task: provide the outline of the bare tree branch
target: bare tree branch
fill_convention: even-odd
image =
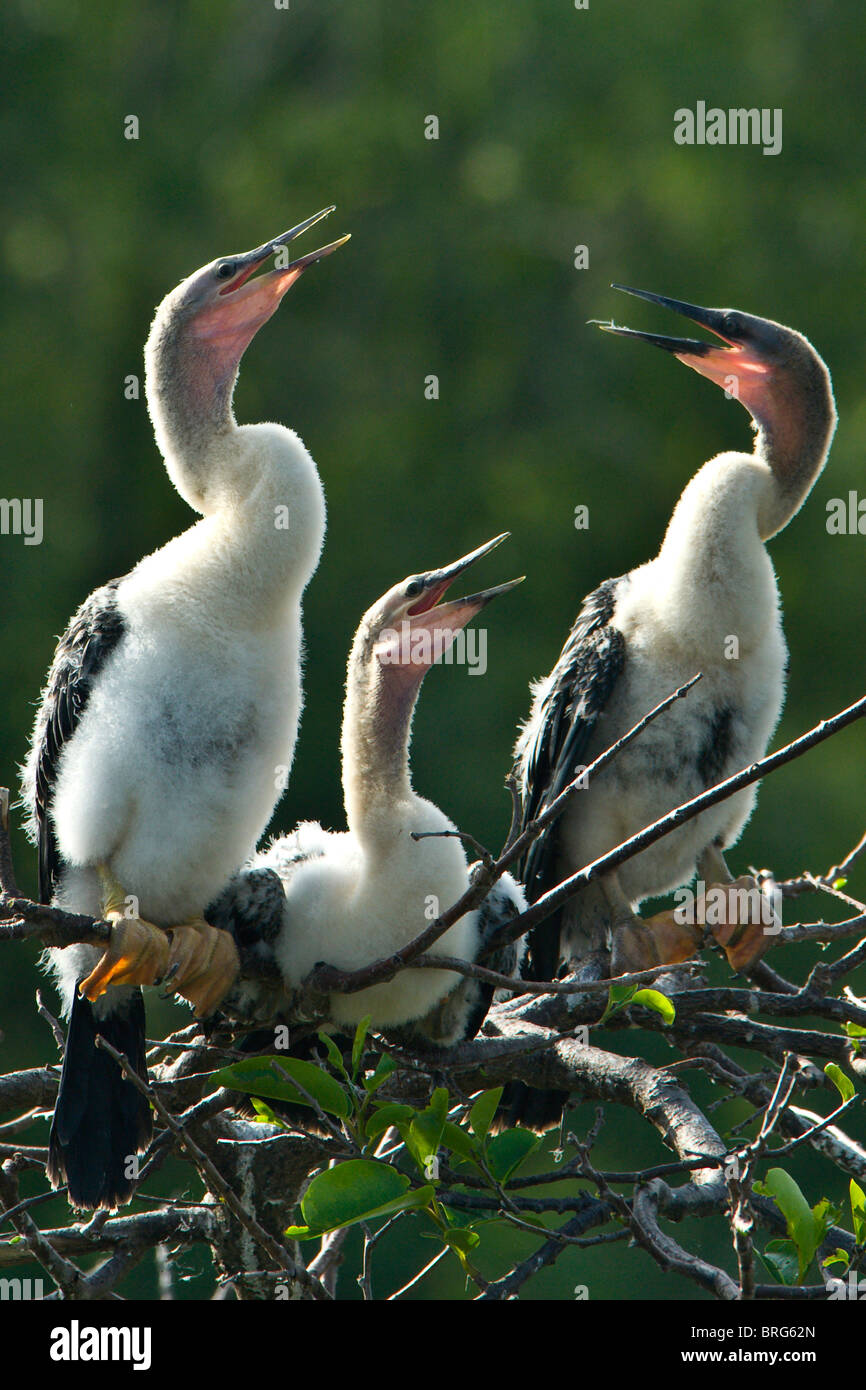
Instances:
[[[749,971],[746,984],[677,987],[673,1024],[632,1003],[620,1007],[586,1045],[584,1028],[597,1029],[611,986],[653,984],[668,966],[610,980],[593,964],[586,977],[525,984],[478,964],[426,953],[453,922],[484,899],[492,884],[562,810],[577,788],[573,785],[520,834],[517,800],[505,849],[496,860],[467,836],[483,859],[468,893],[395,956],[354,972],[319,970],[304,984],[303,1007],[326,1006],[328,993],[364,989],[403,968],[439,969],[482,981],[514,997],[490,1011],[483,1035],[450,1050],[368,1035],[360,1078],[386,1049],[395,1065],[375,1100],[424,1108],[435,1087],[447,1087],[452,1125],[465,1126],[473,1094],[512,1081],[569,1092],[574,1098],[629,1107],[673,1151],[670,1159],[635,1169],[605,1171],[590,1158],[596,1125],[582,1141],[569,1134],[577,1154],[545,1173],[499,1180],[483,1153],[471,1169],[453,1153],[441,1155],[438,1198],[471,1227],[493,1215],[539,1240],[531,1256],[493,1280],[468,1267],[483,1301],[514,1297],[528,1280],[574,1245],[587,1250],[629,1238],[654,1261],[724,1301],[827,1297],[823,1284],[796,1290],[757,1283],[756,1230],[785,1234],[785,1218],[772,1199],[756,1195],[751,1182],[762,1164],[777,1164],[807,1146],[862,1183],[866,1177],[866,1148],[839,1124],[852,1126],[858,1100],[843,1102],[820,1068],[830,1058],[864,1080],[866,1061],[856,1030],[866,1027],[866,1001],[842,982],[866,959],[866,906],[836,885],[863,856],[866,836],[822,879],[806,873],[782,886],[787,896],[822,891],[856,909],[847,921],[786,926],[774,939],[777,946],[859,938],[846,953],[814,962],[804,982],[786,978],[763,961]],[[18,1194],[17,1174],[45,1171],[45,1146],[16,1142],[46,1118],[57,1094],[58,1067],[40,1067],[0,1077],[0,1108],[12,1117],[0,1128],[1,1268],[19,1269],[36,1258],[64,1298],[111,1298],[131,1270],[157,1246],[211,1248],[221,1291],[273,1298],[283,1286],[295,1296],[325,1300],[335,1297],[347,1228],[328,1236],[306,1265],[283,1241],[283,1232],[306,1182],[327,1163],[370,1154],[351,1125],[337,1126],[307,1090],[311,1119],[285,1129],[234,1118],[229,1093],[212,1091],[212,1071],[247,1054],[231,1044],[246,1025],[227,1020],[205,1027],[195,1022],[151,1046],[149,1084],[136,1077],[122,1053],[99,1041],[157,1112],[157,1130],[136,1185],[136,1201],[149,1207],[122,1215],[99,1214],[87,1223],[41,1231],[34,1217],[54,1193]],[[507,928],[499,943],[517,937],[582,886],[710,806],[804,752],[866,713],[863,699],[782,749],[664,817],[554,889]],[[17,891],[8,834],[8,799],[0,798],[0,940],[32,940],[51,945],[106,941],[109,924],[24,900]],[[667,1223],[726,1215],[732,1230],[731,1269],[718,1267],[670,1236]],[[216,1199],[154,1199],[142,1188],[172,1152]],[[661,1032],[676,1053],[664,1068],[595,1044],[628,1041],[648,1031]],[[708,1116],[730,1094],[750,1108],[727,1143]],[[383,1281],[371,1261],[388,1226],[368,1221],[364,1289],[372,1297]],[[711,1107],[700,1107],[679,1080],[682,1070],[700,1067],[715,1089]],[[854,1269],[863,1256],[850,1231],[832,1227],[820,1255],[842,1249]],[[596,761],[596,770],[689,688],[682,686]],[[375,1158],[390,1164],[408,1161],[401,1135],[393,1129],[375,1147]],[[824,1115],[796,1104],[803,1092],[820,1090],[834,1099]],[[392,1296],[404,1295],[449,1252],[446,1246]],[[532,1221],[547,1212],[566,1220],[545,1234]],[[578,1177],[593,1183],[597,1195],[558,1186]],[[760,1070],[748,1071],[726,1048],[756,1056]],[[39,1000],[39,1007],[60,1046],[63,1030]],[[107,1257],[87,1274],[77,1264],[96,1255]],[[361,1079],[347,1089],[362,1096]]]

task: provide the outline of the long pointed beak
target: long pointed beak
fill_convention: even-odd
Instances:
[[[429,572],[420,577],[424,587],[422,595],[417,602],[408,610],[410,616],[420,615],[432,609],[454,581],[474,563],[499,545],[509,537],[510,533],[503,533],[491,541],[464,556],[449,566]]]
[[[408,616],[414,618],[436,609],[438,615],[449,609],[455,609],[459,605],[471,606],[473,611],[464,618],[464,623],[492,599],[510,590],[523,581],[524,576],[490,588],[451,603],[437,607],[441,599],[456,579],[481,558],[499,545],[511,535],[507,531],[446,567],[432,571],[420,577],[424,587],[422,595],[408,611]]]
[[[429,614],[432,623],[439,629],[451,628],[457,630],[465,625],[493,599],[511,590],[525,580],[523,576],[446,603],[439,603],[454,581],[481,558],[500,545],[511,533],[504,533],[444,568],[429,572],[422,577],[424,591],[421,597],[408,611],[408,616],[414,620],[413,626],[417,626],[419,618]]]
[[[278,246],[290,242],[336,210],[336,205],[330,205],[318,212],[272,240],[268,249],[273,250]],[[261,248],[267,254],[267,248]]]
[[[230,258],[238,268],[238,272],[220,291],[221,296],[235,294],[271,255],[280,255],[281,249],[335,210],[335,205],[331,205],[287,231],[249,252]],[[351,238],[349,233],[342,237],[285,265],[278,265],[270,276],[263,277],[259,285],[272,284],[279,277],[286,277],[293,271],[292,278],[278,286],[279,298],[308,266],[330,254]]]
[[[526,580],[524,575],[511,580],[456,600],[440,603],[428,611],[430,619],[434,620],[437,627],[458,630],[466,625],[493,599],[510,591]]]
[[[751,350],[724,331],[728,311],[709,308],[615,283],[611,287],[666,308],[689,319],[713,333],[724,345],[691,338],[663,335],[632,329],[609,322],[590,320],[592,324],[607,332],[644,341],[671,353],[686,364],[717,384],[723,385],[729,377],[744,371],[763,375],[769,370],[767,364]]]
[[[733,341],[722,332],[726,311],[708,308],[619,284],[615,282],[610,287],[662,306],[708,329],[733,346]]]
[[[219,292],[224,295],[232,293],[239,289],[256,269],[282,246],[286,245],[335,210],[335,205],[330,205],[292,228],[249,252],[238,254],[224,259],[233,261],[239,271]]]
[[[452,583],[474,563],[504,541],[510,533],[504,533],[450,565],[419,576],[423,587],[420,597],[407,609],[402,610],[412,632],[411,651],[407,660],[402,650],[402,643],[394,629],[388,629],[374,650],[383,664],[408,682],[407,689],[415,688],[434,662],[449,649],[458,632],[494,598],[511,590],[523,581],[523,576],[450,602],[439,602]],[[429,640],[422,641],[425,633]]]
[[[645,341],[677,355],[681,353],[696,357],[727,350],[702,340],[662,335],[636,330],[605,321],[591,320],[590,323],[608,332]],[[682,315],[708,329],[732,348],[736,345],[720,331],[724,320],[724,312],[696,305],[614,283],[611,287],[660,305]]]
[[[330,254],[349,239],[348,234],[285,265],[278,264],[287,245],[335,209],[331,205],[251,252],[226,258],[234,264],[235,272],[195,320],[195,331],[199,337],[213,340],[222,344],[226,368],[235,367],[255,333],[275,312],[286,292],[309,266]],[[256,270],[272,255],[277,255],[277,265],[270,272],[252,279]]]

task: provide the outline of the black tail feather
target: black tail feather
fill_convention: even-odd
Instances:
[[[130,1175],[130,1159],[146,1147],[152,1135],[152,1116],[147,1100],[124,1078],[116,1061],[94,1044],[97,1033],[125,1056],[141,1077],[146,1078],[144,1003],[138,988],[106,1018],[98,1019],[91,1003],[76,992],[71,1013],[60,1085],[49,1140],[48,1176],[54,1188],[67,1184],[70,1204],[87,1209],[114,1208],[130,1200],[135,1180]]]
[[[516,1081],[506,1083],[497,1118],[500,1127],[522,1125],[538,1133],[542,1133],[560,1124],[565,1106],[570,1096],[570,1092],[551,1089],[538,1089]]]
[[[569,1092],[546,1088],[536,1088],[521,1082],[513,1081],[506,1084],[497,1117],[499,1127],[522,1125],[540,1134],[560,1124]],[[562,975],[561,934],[561,912],[557,912],[529,932],[529,948],[522,972],[524,978],[535,981],[554,980]]]

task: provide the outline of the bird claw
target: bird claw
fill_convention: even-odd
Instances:
[[[611,948],[611,975],[615,976],[645,970],[661,965],[676,965],[691,958],[700,944],[702,933],[701,929],[678,922],[673,911],[663,911],[646,920],[635,918],[616,927],[612,933]]]
[[[79,985],[79,992],[94,1003],[111,985],[154,985],[159,983],[168,986],[163,997],[169,998],[179,993],[193,1005],[196,1017],[205,1017],[213,1011],[228,991],[239,973],[240,965],[237,949],[230,933],[213,927],[200,919],[165,931],[142,919],[111,910],[105,916],[112,924],[110,943],[93,970]]]
[[[169,930],[170,945],[165,982],[172,982],[167,995],[179,994],[192,1004],[197,1018],[207,1017],[217,1006],[232,986],[240,971],[240,961],[234,940],[229,932],[215,928],[200,918]]]
[[[665,910],[647,919],[632,918],[621,922],[612,932],[611,974],[615,976],[651,968],[658,965],[677,965],[693,956],[709,933],[723,949],[732,970],[740,972],[755,964],[767,950],[780,925],[775,918],[765,922],[764,898],[760,900],[760,911],[755,914],[756,894],[760,894],[760,887],[752,876],[744,876],[735,880],[708,885],[695,903],[698,925],[679,922],[675,911]],[[743,892],[749,909],[743,913]]]
[[[79,993],[92,1002],[104,994],[110,985],[153,985],[164,972],[169,960],[169,942],[165,932],[151,923],[137,917],[128,917],[118,911],[111,911],[105,914],[112,926],[109,945],[91,973],[79,983]]]
[[[709,885],[704,893],[702,917],[707,911],[706,902],[713,893],[714,916],[721,917],[721,921],[707,922],[707,929],[722,947],[732,970],[740,972],[755,964],[765,953],[780,925],[773,916],[768,923],[764,919],[764,899],[757,881],[749,874],[728,882]],[[751,911],[755,902],[754,893],[760,895],[761,910],[757,913],[758,921],[742,920],[741,908],[743,900],[740,896],[745,891],[749,909],[746,915],[750,920],[755,914]],[[719,894],[724,895],[724,901],[720,903]]]

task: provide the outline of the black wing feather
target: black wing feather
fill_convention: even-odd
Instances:
[[[552,674],[551,684],[542,704],[541,717],[532,739],[518,750],[523,829],[558,796],[573,779],[583,759],[596,724],[624,667],[626,643],[620,631],[611,625],[619,587],[627,582],[627,576],[606,581],[586,597]],[[553,874],[557,855],[558,827],[556,823],[534,841],[521,863],[521,876],[530,904],[554,885]],[[550,979],[559,967],[559,920],[556,914],[531,933],[527,978]]]
[[[116,591],[120,581],[115,580],[92,593],[73,617],[57,648],[37,719],[35,739],[38,749],[33,790],[33,819],[36,831],[40,902],[51,902],[61,867],[61,859],[50,816],[59,760],[64,746],[74,733],[89,699],[94,678],[122,637],[125,627],[117,603]]]
[[[144,1005],[137,988],[108,1014],[99,1013],[88,1000],[74,993],[58,1095],[49,1138],[48,1176],[55,1187],[67,1184],[70,1203],[79,1207],[113,1209],[129,1200],[135,1186],[126,1169],[130,1155],[144,1151],[153,1131],[149,1105],[94,1041],[98,1032],[125,1054],[141,1078],[146,1078]],[[38,855],[39,899],[45,904],[52,900],[63,865],[50,814],[61,755],[79,724],[90,697],[95,679],[122,638],[125,628],[117,600],[118,579],[93,592],[74,615],[57,647],[38,715],[34,740],[35,766],[29,791]]]

